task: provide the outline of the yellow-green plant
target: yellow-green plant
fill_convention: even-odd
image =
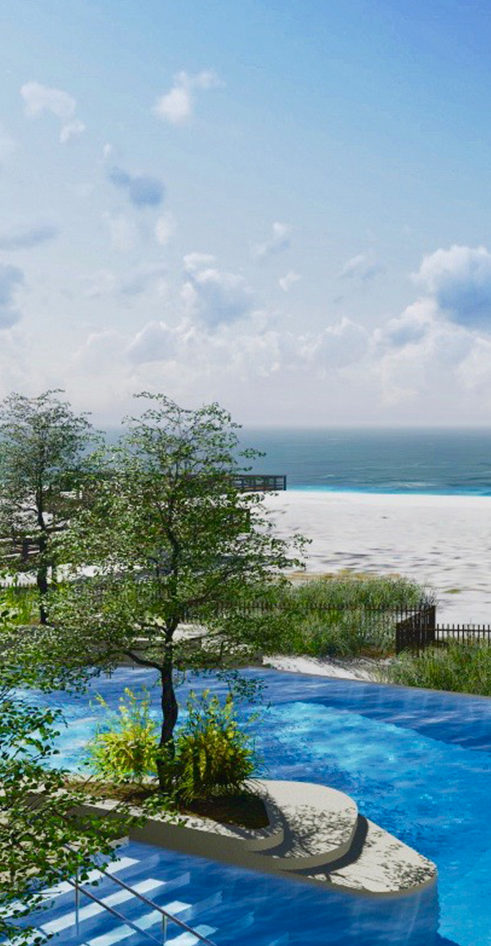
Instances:
[[[140,695],[135,694],[130,688],[125,688],[124,694],[119,701],[118,711],[110,716],[104,726],[99,728],[87,747],[88,762],[98,777],[115,782],[134,782],[141,783],[146,776],[156,774],[156,753],[158,742],[155,722],[150,718],[150,696],[144,687]],[[97,703],[106,710],[110,709],[102,696],[97,695]]]
[[[227,696],[224,702],[206,690],[199,696],[192,692],[187,704],[188,716],[175,741],[175,754],[173,760],[167,759],[167,768],[177,794],[184,801],[238,791],[254,772],[256,761],[255,753],[248,734],[239,727],[232,695]]]

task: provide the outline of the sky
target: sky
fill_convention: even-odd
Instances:
[[[137,0],[1,0],[0,11],[0,398],[15,390],[33,396],[49,388],[63,388],[77,410],[91,410],[97,423],[114,424],[133,409],[132,394],[143,390],[163,392],[188,408],[217,400],[245,426],[475,426],[491,424],[491,124],[489,119],[491,8],[486,0]]]

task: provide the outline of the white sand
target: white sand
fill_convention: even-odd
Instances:
[[[439,622],[476,623],[491,623],[491,497],[408,495],[328,492],[292,490],[265,497],[265,506],[274,512],[278,532],[285,537],[297,530],[312,540],[306,551],[308,573],[336,572],[344,568],[385,575],[397,573],[434,588],[438,601],[437,618]]]
[[[286,537],[297,531],[312,540],[306,551],[307,574],[335,573],[343,569],[387,575],[396,573],[417,581],[433,589],[437,596],[437,619],[439,623],[491,623],[491,497],[373,494],[291,490],[277,495],[265,495],[265,506],[273,512],[279,534]],[[270,665],[282,670],[356,679],[378,679],[380,671],[377,662],[341,660],[334,661],[309,658],[278,657],[268,661]]]

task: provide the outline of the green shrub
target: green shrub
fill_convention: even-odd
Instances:
[[[426,649],[420,656],[401,654],[388,671],[388,681],[409,686],[470,693],[491,697],[491,645],[484,643],[466,643],[450,642],[446,646]]]
[[[125,688],[124,696],[120,698],[117,713],[113,713],[103,728],[99,729],[87,747],[88,760],[91,767],[98,777],[114,782],[134,782],[141,783],[146,776],[156,774],[156,753],[158,746],[155,723],[150,717],[150,699],[145,689],[139,698],[130,688]],[[108,709],[107,702],[98,694],[97,701],[104,709]]]
[[[221,794],[231,794],[240,790],[245,782],[253,773],[255,766],[255,755],[248,736],[239,726],[232,697],[228,696],[223,704],[217,696],[205,691],[199,696],[193,693],[187,703],[188,717],[177,736],[174,747],[175,755],[172,759],[167,751],[161,757],[168,771],[169,787],[181,799],[188,802],[197,798],[206,798]]]
[[[396,620],[395,611],[418,607],[422,603],[433,604],[433,597],[421,586],[404,578],[394,577],[344,575],[310,580],[278,590],[275,601],[276,608],[282,615],[283,628],[279,637],[279,648],[282,652],[321,657],[345,657],[366,654],[376,656],[389,653],[394,649]]]
[[[10,610],[10,618],[12,623],[16,625],[22,625],[37,624],[39,621],[39,596],[36,588],[26,586],[12,585],[0,589],[0,608],[6,608]]]

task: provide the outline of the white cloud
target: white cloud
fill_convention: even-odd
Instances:
[[[485,247],[481,246],[476,248],[454,245],[449,250],[440,249],[424,258],[419,271],[414,278],[427,294],[432,297],[444,316],[458,324],[470,327],[482,328],[491,331],[491,255]]]
[[[383,267],[375,259],[371,254],[365,254],[361,253],[353,257],[346,262],[342,268],[340,274],[341,278],[359,279],[363,281],[367,281],[373,278],[378,274],[383,272]]]
[[[279,278],[278,283],[280,287],[285,293],[289,292],[292,286],[302,278],[298,273],[293,270],[289,270],[283,277]]]
[[[61,144],[68,143],[71,139],[80,137],[86,129],[86,127],[84,123],[78,119],[74,119],[73,121],[69,122],[62,127],[59,138]]]
[[[181,298],[184,304],[186,314],[192,318],[196,318],[213,329],[221,323],[233,322],[250,314],[253,307],[253,294],[245,279],[240,275],[221,271],[214,266],[214,257],[204,254],[191,253],[184,258],[184,262],[187,278],[181,291]]]
[[[15,303],[15,294],[18,287],[22,285],[24,281],[24,275],[21,269],[17,267],[0,263],[0,329],[5,329],[10,328],[20,320],[21,314]]]
[[[21,87],[20,92],[25,104],[25,112],[28,117],[36,117],[46,112],[50,112],[59,118],[65,121],[69,119],[74,115],[76,107],[76,100],[69,94],[62,90],[45,86],[37,82],[32,81],[26,83]]]
[[[172,124],[181,124],[186,122],[192,115],[195,99],[195,90],[207,90],[219,87],[223,84],[214,71],[207,70],[193,75],[189,74],[184,71],[177,73],[174,77],[174,84],[168,92],[159,97],[153,109],[154,114],[159,118]]]
[[[175,230],[176,226],[175,220],[172,214],[169,212],[158,218],[155,227],[155,236],[158,243],[162,246],[164,246],[168,244]]]
[[[51,113],[62,122],[59,138],[60,143],[65,144],[72,139],[80,136],[85,130],[85,124],[75,116],[76,102],[75,98],[64,90],[46,86],[33,80],[22,85],[20,92],[24,102],[25,115],[30,118],[36,118],[46,113]]]
[[[290,237],[293,228],[288,224],[277,221],[272,224],[272,234],[270,238],[264,242],[255,245],[252,249],[252,254],[255,259],[263,259],[281,252],[289,248],[291,242]]]
[[[438,308],[432,299],[421,299],[407,307],[400,316],[389,320],[385,325],[374,332],[374,341],[376,345],[385,348],[403,348],[408,345],[413,345],[422,341],[431,330],[438,315]]]
[[[216,258],[211,254],[197,252],[193,252],[185,255],[183,260],[184,266],[186,272],[192,273],[216,262]]]
[[[176,331],[168,327],[165,322],[159,321],[149,322],[141,331],[139,331],[126,348],[127,354],[131,361],[139,364],[157,361],[167,361],[173,358],[176,352],[177,335]]]

